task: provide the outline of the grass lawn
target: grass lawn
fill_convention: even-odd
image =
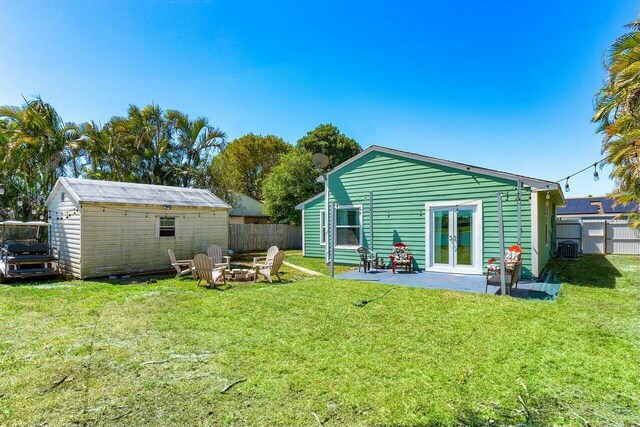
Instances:
[[[313,270],[326,275],[329,275],[330,269],[328,265],[326,265],[324,259],[320,258],[310,258],[302,256],[302,251],[298,250],[296,251],[288,250],[284,252],[286,253],[285,261],[303,267]],[[334,274],[340,274],[358,267],[357,266],[348,265],[334,264]]]
[[[638,257],[607,256],[556,263],[556,268],[565,281],[558,302],[519,300],[501,297],[334,280],[324,277],[305,278],[291,273],[286,284],[235,285],[224,291],[198,288],[192,279],[165,279],[153,284],[88,281],[0,287],[0,425],[213,425],[319,425],[316,416],[323,425],[393,425],[506,424],[603,426],[639,424],[639,261]],[[389,294],[359,309],[354,302],[377,296],[390,289]],[[221,389],[237,380],[245,380],[222,394]]]

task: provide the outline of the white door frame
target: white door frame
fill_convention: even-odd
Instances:
[[[483,234],[482,229],[483,217],[482,200],[456,200],[450,201],[425,202],[425,253],[426,271],[457,273],[462,274],[483,274]],[[433,256],[431,248],[432,238],[431,220],[432,214],[432,209],[441,208],[455,208],[457,205],[461,208],[470,207],[475,208],[473,224],[473,266],[456,266],[452,268],[449,266],[435,265],[433,261]]]

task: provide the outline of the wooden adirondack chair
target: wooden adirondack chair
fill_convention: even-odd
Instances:
[[[174,252],[170,249],[168,249],[169,259],[170,257],[171,264],[177,271],[175,278],[178,278],[188,274],[192,274],[193,264],[193,260],[176,260]]]
[[[225,273],[226,269],[223,265],[223,267],[214,268],[212,259],[208,255],[202,254],[196,254],[194,258],[194,276],[198,281],[199,286],[203,280],[209,287],[215,287],[217,281],[222,280],[223,284],[226,284],[226,277]]]
[[[412,266],[413,256],[410,252],[407,246],[403,243],[399,242],[392,245],[392,253],[389,257],[391,262],[392,269],[392,273],[395,273],[396,266],[404,266],[406,271],[411,272],[412,270]]]
[[[285,255],[284,251],[278,251],[274,256],[270,265],[255,264],[254,269],[250,271],[246,274],[254,276],[254,284],[256,280],[258,275],[264,276],[270,283],[273,283],[273,277],[277,277],[279,281],[282,281],[279,275],[279,269],[281,268]]]
[[[230,256],[222,256],[222,251],[220,247],[216,245],[211,245],[207,251],[207,255],[211,258],[213,262],[214,268],[223,267],[230,270]]]
[[[279,249],[277,246],[273,246],[268,249],[266,257],[254,257],[253,263],[253,267],[255,270],[256,265],[265,266],[271,265],[275,256],[279,251]]]
[[[505,280],[508,294],[510,294],[512,288],[516,288],[520,277],[522,262],[522,248],[518,245],[511,245],[505,253],[505,266],[504,271],[506,275]],[[489,284],[500,284],[500,276],[503,272],[498,258],[490,258],[488,261],[486,277],[486,285],[485,294],[488,290]]]

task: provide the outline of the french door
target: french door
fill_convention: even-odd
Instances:
[[[481,225],[478,206],[465,204],[457,206],[438,206],[428,207],[428,234],[427,238],[428,268],[433,271],[468,273],[477,273],[481,268],[480,264],[481,254],[477,253],[481,250],[481,233],[478,229]]]

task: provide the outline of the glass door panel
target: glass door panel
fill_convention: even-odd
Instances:
[[[450,237],[449,214],[449,210],[437,210],[433,212],[433,262],[436,264],[450,264],[450,259],[449,255],[450,249]]]
[[[455,235],[457,236],[456,241],[456,265],[473,266],[473,210],[457,210],[456,221],[456,230]]]

